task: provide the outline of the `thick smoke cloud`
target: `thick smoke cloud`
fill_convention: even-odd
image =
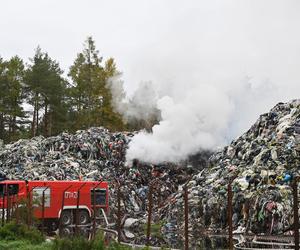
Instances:
[[[278,102],[299,98],[300,88],[300,77],[299,73],[300,57],[300,36],[296,31],[300,23],[300,17],[298,13],[300,6],[299,1],[254,1],[195,1],[190,5],[184,5],[180,2],[174,1],[170,4],[162,4],[159,9],[169,10],[155,14],[157,18],[152,17],[150,23],[159,23],[155,34],[150,33],[155,29],[144,29],[150,32],[147,36],[148,40],[144,45],[137,44],[136,53],[131,59],[132,70],[128,72],[124,69],[124,85],[130,100],[130,96],[139,96],[134,89],[144,88],[137,83],[141,81],[151,81],[153,90],[149,96],[156,96],[148,99],[150,107],[156,107],[161,113],[161,119],[159,124],[154,126],[152,134],[142,131],[133,138],[127,153],[127,160],[135,158],[149,162],[178,161],[202,149],[215,149],[226,144],[250,128],[251,124],[255,122],[259,115],[267,111]],[[148,113],[144,104],[143,112]],[[159,13],[163,13],[163,19]]]
[[[83,1],[73,1],[71,7],[68,1],[49,0],[41,1],[28,0],[24,1],[3,1],[1,7],[4,11],[0,15],[2,25],[0,44],[2,57],[6,59],[17,54],[23,59],[32,57],[33,49],[39,44],[55,59],[59,60],[67,75],[68,70],[87,35],[92,35],[97,43],[97,47],[104,57],[115,57],[119,70],[123,71],[124,91],[120,79],[109,83],[114,93],[116,110],[123,113],[125,120],[140,118],[147,119],[152,116],[161,115],[161,123],[153,128],[153,135],[142,132],[134,138],[128,152],[128,159],[136,157],[150,161],[177,160],[202,148],[222,146],[248,129],[260,114],[267,111],[278,102],[299,98],[300,88],[299,66],[300,62],[300,33],[298,32],[300,23],[300,0],[193,0],[187,1],[173,0],[92,1],[91,5]],[[52,19],[55,11],[56,18]]]
[[[112,90],[115,101],[116,108],[125,118],[133,117],[143,119],[147,119],[147,114],[151,114],[152,110],[159,110],[161,117],[160,123],[154,126],[151,132],[142,131],[135,136],[130,144],[127,153],[127,160],[130,161],[136,158],[146,162],[157,163],[166,161],[177,162],[186,159],[186,157],[203,149],[215,149],[228,143],[234,138],[247,130],[261,112],[265,112],[284,96],[284,92],[279,95],[279,88],[270,82],[264,81],[259,84],[252,83],[250,78],[245,77],[245,79],[229,84],[230,88],[225,88],[217,84],[192,84],[184,88],[182,84],[173,84],[165,89],[150,83],[142,83],[133,94],[131,98],[127,99],[122,88],[122,81],[118,78],[112,79],[109,84]]]
[[[108,80],[107,85],[111,90],[113,98],[113,106],[115,110],[123,115],[123,119],[127,122],[134,120],[142,120],[146,121],[151,119],[154,117],[159,117],[159,111],[157,108],[157,103],[158,97],[156,92],[151,82],[141,82],[137,89],[129,99],[124,91],[123,82],[121,78],[121,74],[116,76]]]
[[[169,96],[165,96],[158,100],[157,107],[161,112],[161,119],[160,123],[152,128],[152,133],[148,133],[143,131],[136,135],[130,144],[126,159],[131,160],[135,158],[148,162],[158,163],[164,161],[176,162],[184,159],[187,155],[198,152],[200,148],[207,149],[223,143],[223,135],[226,130],[226,126],[232,110],[232,106],[227,96],[220,92],[215,88],[207,85],[203,85],[196,89],[188,91],[186,95],[179,101]],[[221,108],[215,100],[217,99],[224,104]]]

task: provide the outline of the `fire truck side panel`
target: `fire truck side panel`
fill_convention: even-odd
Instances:
[[[9,187],[15,188],[9,198],[11,203],[19,203],[22,199],[24,200],[30,197],[30,202],[34,212],[34,215],[38,218],[42,218],[42,198],[44,192],[44,219],[59,219],[63,205],[64,209],[76,209],[78,204],[79,209],[86,209],[91,217],[94,208],[93,201],[95,197],[95,208],[103,208],[108,213],[108,182],[84,181],[30,181],[26,183],[25,181],[4,181],[0,183],[3,192]],[[7,197],[4,192],[0,198],[0,205],[2,205],[4,201],[4,207],[7,207]]]
[[[89,213],[90,217],[92,215],[93,203],[91,198],[93,189],[96,187],[96,190],[105,190],[105,204],[96,207],[102,207],[107,211],[108,203],[108,186],[106,182],[101,183],[97,182],[71,181],[69,182],[31,182],[29,186],[29,190],[33,189],[33,198],[34,196],[34,190],[42,190],[44,187],[45,193],[45,203],[44,218],[59,218],[61,213],[62,205],[64,201],[64,209],[77,209],[77,201],[78,203],[78,209],[86,209]],[[42,218],[42,214],[41,203],[40,206],[36,208],[34,213],[37,218]],[[39,200],[41,200],[42,192],[39,192]],[[48,192],[48,196],[47,198],[46,192]],[[45,188],[49,188],[46,191]]]

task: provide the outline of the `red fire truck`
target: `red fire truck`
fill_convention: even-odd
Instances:
[[[89,223],[95,214],[96,218],[101,213],[105,215],[109,211],[108,198],[108,183],[103,181],[100,182],[94,181],[17,181],[6,180],[0,182],[0,209],[4,207],[8,212],[10,208],[15,208],[20,205],[22,200],[29,203],[35,217],[39,219],[44,218],[45,225],[52,228],[55,231],[59,224],[63,226],[68,226],[76,223],[76,219],[78,225],[84,225]]]

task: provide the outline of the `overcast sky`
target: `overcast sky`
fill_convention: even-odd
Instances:
[[[10,0],[1,2],[1,9],[0,20],[1,25],[0,40],[0,56],[7,58],[17,54],[24,59],[33,56],[34,50],[38,45],[53,58],[60,62],[61,67],[66,71],[73,61],[77,53],[82,50],[82,45],[87,36],[92,35],[101,54],[106,58],[111,56],[115,58],[119,69],[124,73],[125,87],[131,91],[135,88],[140,81],[151,80],[159,85],[170,84],[175,81],[180,82],[184,85],[217,82],[221,85],[227,83],[229,79],[241,79],[245,77],[251,77],[253,82],[267,79],[281,86],[285,84],[290,90],[299,90],[300,42],[300,1],[253,0],[223,0],[217,1],[209,0],[205,1],[147,0],[107,1],[93,0]]]
[[[6,59],[17,54],[26,61],[34,55],[34,50],[38,45],[60,64],[66,73],[77,55],[83,48],[83,43],[88,36],[93,36],[100,53],[105,59],[109,57],[115,58],[119,70],[123,72],[122,78],[127,94],[135,95],[135,99],[143,104],[137,114],[147,114],[147,107],[158,107],[163,115],[159,125],[153,127],[153,134],[139,133],[133,140],[128,151],[127,159],[136,158],[151,161],[180,160],[202,148],[213,148],[225,144],[243,133],[253,124],[260,114],[267,111],[278,102],[299,98],[300,88],[300,31],[300,0],[197,0],[193,1],[173,0],[84,0],[10,0],[1,2],[0,17],[1,28],[0,35],[0,55]],[[117,105],[128,107],[121,100]],[[123,113],[130,112],[130,108],[126,108]],[[115,88],[123,85],[114,83]],[[149,97],[149,93],[153,93],[153,98]],[[139,85],[140,90],[134,94]]]

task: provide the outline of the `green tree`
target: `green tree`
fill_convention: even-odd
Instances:
[[[25,94],[23,81],[24,71],[24,65],[22,60],[18,56],[14,56],[8,61],[0,61],[1,66],[0,67],[0,86],[1,90],[0,101],[0,110],[1,108],[0,123],[1,137],[6,141],[16,140],[20,135],[20,129],[21,131],[25,122],[26,124],[26,114],[23,108],[23,104],[26,96]]]
[[[4,139],[6,135],[5,134],[5,112],[6,110],[5,105],[5,101],[7,88],[5,76],[5,69],[6,67],[4,62],[2,58],[0,56],[0,90],[1,88],[0,95],[0,139]]]
[[[63,71],[60,68],[58,63],[50,58],[48,54],[41,51],[42,50],[38,47],[35,52],[34,56],[31,60],[31,64],[27,70],[25,76],[25,82],[28,88],[28,101],[33,107],[31,132],[32,130],[32,137],[41,134],[48,136],[58,133],[64,129],[64,124],[66,117],[65,97],[66,91],[66,82],[62,76]]]
[[[96,48],[92,37],[88,37],[84,45],[83,51],[78,54],[73,64],[70,68],[69,76],[72,81],[72,86],[69,90],[71,101],[73,115],[75,119],[73,127],[77,129],[86,128],[93,126],[104,126],[112,130],[123,129],[124,125],[120,116],[120,115],[114,112],[111,104],[112,98],[111,91],[106,85],[107,80],[114,75],[118,73],[116,67],[114,60],[110,58],[102,65],[103,58],[99,56],[99,52]]]

